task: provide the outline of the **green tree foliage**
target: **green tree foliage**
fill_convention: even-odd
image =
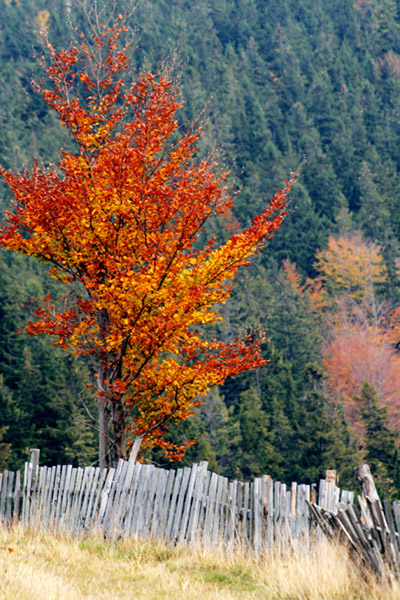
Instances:
[[[246,304],[250,304],[250,318],[254,319],[256,311],[255,303],[268,307],[267,316],[258,314],[260,327],[268,332],[269,339],[264,348],[264,357],[269,361],[265,367],[225,384],[224,389],[225,400],[233,411],[233,416],[241,423],[242,439],[242,454],[238,457],[239,461],[247,460],[246,466],[242,461],[242,471],[247,475],[265,470],[273,477],[289,482],[294,480],[312,482],[323,476],[328,468],[337,469],[342,485],[355,485],[354,468],[360,458],[355,443],[341,413],[329,405],[324,393],[324,379],[320,362],[322,338],[320,332],[320,323],[313,314],[309,296],[303,293],[300,282],[291,280],[292,276],[290,270],[277,274],[272,270],[252,279],[247,278],[242,297],[239,293],[229,314],[231,330],[244,324]],[[264,416],[260,416],[260,405]]]
[[[273,445],[269,425],[269,420],[267,412],[263,410],[262,404],[255,387],[251,387],[240,394],[239,401],[238,418],[241,433],[243,454],[241,458],[242,472],[244,477],[259,476],[270,472],[272,467],[278,463],[279,459]]]
[[[17,335],[17,331],[23,324],[30,312],[29,304],[21,302],[30,296],[44,294],[45,279],[33,264],[7,253],[0,258],[0,428],[2,432],[2,441],[9,449],[7,462],[8,468],[16,468],[22,465],[32,447],[40,447],[42,458],[49,465],[73,460],[76,464],[86,464],[93,461],[96,454],[96,432],[88,420],[81,393],[89,379],[89,368],[72,356],[64,358],[61,351],[53,349],[48,340],[31,338],[23,334]],[[47,281],[47,290],[54,285]]]
[[[2,441],[7,429],[6,425],[0,429],[0,472],[6,470],[9,463],[10,456],[11,452],[11,443],[6,443]]]
[[[400,459],[397,439],[389,424],[387,408],[381,405],[376,389],[373,385],[365,380],[359,395],[355,398],[359,406],[362,419],[365,428],[364,459],[370,466],[371,472],[374,477],[378,492],[383,497],[389,499],[398,499],[400,492]]]

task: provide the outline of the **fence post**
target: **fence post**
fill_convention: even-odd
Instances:
[[[327,483],[337,484],[337,477],[336,470],[327,470],[326,473],[326,479]]]
[[[31,455],[30,462],[25,464],[24,483],[22,505],[22,521],[25,526],[30,524],[32,492],[36,492],[37,480],[37,474],[39,462],[40,450],[38,449],[30,449]]]
[[[129,458],[129,462],[131,463],[135,463],[142,441],[142,437],[137,436],[132,447]]]
[[[37,485],[37,478],[39,462],[40,454],[40,449],[30,449],[31,455],[30,466],[31,464],[31,490],[35,490]]]

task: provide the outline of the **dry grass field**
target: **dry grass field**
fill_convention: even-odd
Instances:
[[[180,600],[258,599],[269,600],[340,600],[371,599],[400,600],[400,588],[389,588],[371,581],[364,582],[346,558],[345,553],[321,543],[311,555],[293,554],[284,558],[270,558],[258,561],[247,558],[202,550],[192,551],[185,547],[173,548],[161,544],[131,540],[117,543],[109,543],[95,537],[88,539],[74,539],[37,534],[17,528],[11,531],[0,529],[0,600],[132,600],[138,599],[155,600],[167,599]]]

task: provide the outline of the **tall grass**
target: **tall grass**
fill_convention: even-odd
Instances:
[[[157,542],[144,542],[133,540],[110,543],[98,538],[78,539],[34,533],[18,527],[11,530],[0,529],[0,600],[133,600],[137,599],[210,600],[259,598],[265,600],[379,600],[400,600],[400,586],[391,587],[362,579],[342,551],[320,542],[308,553],[291,553],[283,557],[269,557],[259,560],[234,554],[182,547],[173,548]]]

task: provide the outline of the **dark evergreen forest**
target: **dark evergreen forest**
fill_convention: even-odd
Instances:
[[[158,69],[164,60],[175,60],[185,106],[181,112],[182,125],[200,117],[204,130],[200,153],[216,152],[221,169],[230,169],[230,182],[241,190],[230,218],[214,222],[212,233],[223,239],[232,229],[247,226],[289,175],[302,164],[300,176],[291,194],[289,214],[280,230],[236,281],[232,300],[224,308],[219,334],[225,338],[256,325],[267,333],[263,351],[268,364],[213,390],[191,420],[171,428],[173,440],[196,439],[184,458],[185,465],[206,458],[213,469],[226,476],[247,478],[266,473],[285,481],[314,481],[328,468],[338,469],[341,485],[352,485],[356,463],[368,459],[386,496],[400,494],[400,418],[399,290],[400,241],[400,11],[395,0],[147,0],[140,0],[130,22],[138,43],[132,59],[136,68]],[[45,265],[3,251],[0,255],[0,470],[20,468],[31,447],[40,447],[42,460],[48,464],[71,462],[81,466],[96,462],[97,438],[94,403],[84,386],[94,378],[86,362],[51,346],[51,340],[16,333],[32,316],[32,298],[57,293],[57,284],[48,277]],[[31,86],[32,77],[41,76],[33,54],[41,52],[37,34],[44,28],[57,49],[66,46],[71,38],[68,17],[84,22],[76,5],[63,0],[2,0],[0,35],[0,165],[16,170],[31,166],[34,156],[45,163],[57,160],[60,147],[68,148],[69,138]],[[366,347],[377,352],[362,369],[352,363],[363,355],[355,340],[362,329]],[[346,240],[343,252],[329,255],[326,251],[335,240]],[[3,185],[0,197],[3,210],[9,207],[10,194]],[[354,350],[344,365],[339,342]],[[163,465],[163,457],[155,452],[146,458]],[[353,260],[364,247],[368,263]]]

